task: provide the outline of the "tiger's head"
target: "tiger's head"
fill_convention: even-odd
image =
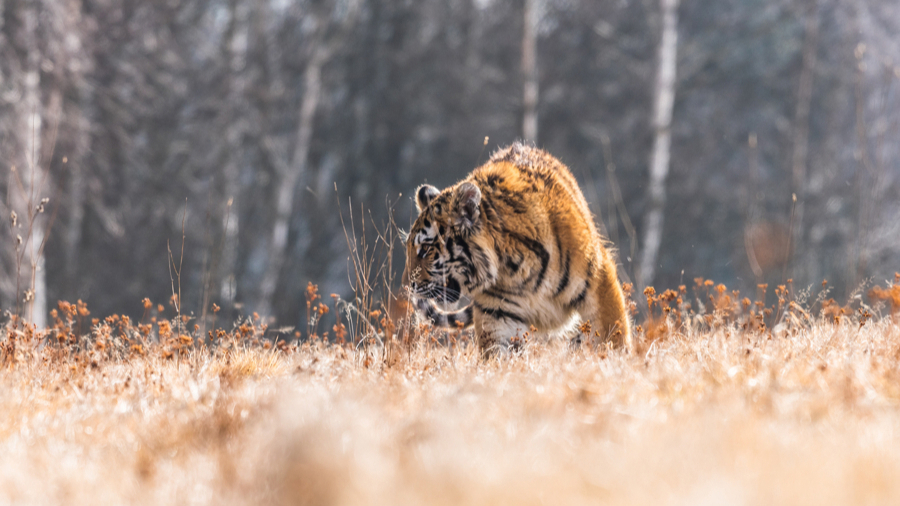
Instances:
[[[447,303],[456,303],[462,294],[469,295],[481,289],[491,277],[489,272],[497,270],[490,268],[489,249],[484,246],[484,229],[480,207],[482,194],[477,185],[467,181],[441,191],[431,185],[424,185],[417,188],[415,201],[419,214],[406,240],[407,259],[404,275],[404,283],[408,283],[414,295]]]

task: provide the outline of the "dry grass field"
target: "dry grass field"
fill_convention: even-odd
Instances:
[[[694,288],[647,294],[651,307],[635,351],[571,346],[526,335],[510,355],[483,362],[466,333],[445,334],[422,327],[384,345],[381,336],[355,338],[314,300],[310,309],[329,322],[330,340],[303,334],[300,340],[272,342],[261,337],[272,333],[250,321],[209,334],[145,301],[148,311],[139,323],[115,316],[95,321],[83,304],[60,304],[53,328],[35,331],[11,319],[0,333],[0,504],[301,504],[320,505],[487,504],[534,505],[575,504],[748,505],[897,504],[900,497],[900,328],[889,315],[900,307],[900,284],[867,292],[848,307],[779,286],[778,303],[766,308],[700,279]],[[369,316],[376,328],[396,325],[376,313]]]

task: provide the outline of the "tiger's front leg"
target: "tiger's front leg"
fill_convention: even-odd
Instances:
[[[511,340],[515,336],[523,337],[528,328],[524,323],[508,317],[498,317],[488,313],[482,308],[475,305],[473,317],[476,338],[482,357],[487,358],[494,356],[508,354]]]

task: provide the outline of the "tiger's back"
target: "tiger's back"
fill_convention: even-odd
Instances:
[[[630,345],[631,331],[624,298],[617,276],[615,260],[597,230],[585,199],[570,171],[555,158],[543,151],[520,144],[515,144],[494,154],[486,164],[472,172],[464,181],[442,191],[428,186],[419,187],[416,198],[420,213],[407,242],[407,271],[414,293],[427,299],[458,298],[458,291],[467,294],[474,303],[457,313],[443,313],[427,302],[418,303],[429,317],[443,324],[474,323],[481,348],[488,350],[533,327],[546,332],[560,331],[577,315],[591,322],[599,337],[619,345]]]

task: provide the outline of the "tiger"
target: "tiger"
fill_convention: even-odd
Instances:
[[[616,347],[632,348],[632,330],[624,293],[617,274],[616,258],[609,242],[598,232],[588,205],[572,173],[562,162],[541,149],[518,142],[494,152],[487,162],[458,183],[442,190],[427,184],[417,187],[414,198],[418,214],[406,238],[406,262],[403,279],[419,313],[437,326],[448,328],[475,328],[476,343],[484,356],[509,351],[513,339],[536,331],[550,335],[567,334],[576,340],[593,326],[597,338]],[[457,311],[440,310],[435,303],[455,304],[464,296],[471,302]]]

